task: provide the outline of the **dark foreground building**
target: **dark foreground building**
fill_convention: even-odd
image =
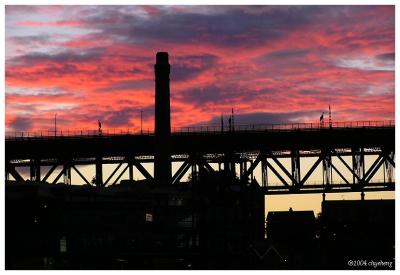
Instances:
[[[267,218],[267,236],[268,240],[275,248],[282,257],[284,262],[282,266],[276,266],[276,268],[297,269],[311,269],[316,267],[317,250],[316,227],[316,220],[313,211],[279,211],[275,212],[269,212]]]
[[[339,269],[394,269],[395,255],[395,200],[367,200],[339,201],[326,201],[322,203],[321,229],[321,264],[324,268]],[[392,262],[392,267],[384,266],[373,267],[371,262],[377,262],[381,263],[386,262]],[[360,261],[355,263],[350,261]]]
[[[202,176],[190,183],[171,186],[159,186],[146,182],[126,182],[118,186],[101,189],[85,186],[76,186],[23,183],[6,183],[6,269],[182,269],[191,268],[200,269],[263,268],[254,265],[253,258],[257,256],[250,250],[251,245],[264,239],[264,195],[256,183],[243,183],[224,173],[217,173]]]
[[[267,219],[266,233],[270,251],[276,252],[265,255],[264,263],[266,268],[277,269],[389,269],[395,269],[395,200],[334,200],[322,202],[322,212],[316,220],[312,211],[289,211],[269,212]]]

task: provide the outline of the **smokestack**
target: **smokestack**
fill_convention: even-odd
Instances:
[[[170,145],[171,128],[170,117],[170,88],[169,83],[170,67],[168,59],[168,52],[159,52],[156,54],[155,75],[155,151],[154,174],[155,179],[157,183],[167,184],[171,184],[171,168]]]

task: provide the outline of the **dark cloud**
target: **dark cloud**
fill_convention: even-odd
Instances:
[[[104,35],[111,36],[119,40],[129,43],[142,44],[147,42],[158,43],[170,42],[175,43],[207,43],[229,47],[245,46],[250,47],[269,42],[285,37],[288,32],[294,31],[312,22],[322,8],[318,6],[293,6],[282,9],[268,10],[262,13],[247,12],[243,9],[227,9],[222,6],[213,7],[214,12],[204,13],[187,12],[181,13],[173,13],[159,9],[159,15],[146,18],[137,15],[124,13],[121,9],[100,7],[97,12],[84,19],[84,26],[97,29]]]
[[[299,49],[291,48],[289,49],[285,49],[277,51],[275,51],[266,55],[265,58],[279,59],[286,58],[303,58],[311,52],[311,50],[309,49]]]
[[[11,128],[15,131],[25,131],[29,130],[32,126],[33,125],[33,121],[30,118],[26,117],[17,117],[10,121],[10,128]]]
[[[389,52],[391,53],[384,53],[376,56],[375,58],[382,61],[394,61],[395,59],[395,53],[393,52]]]
[[[271,93],[271,90],[268,89],[254,90],[237,86],[225,86],[221,87],[214,85],[210,85],[208,86],[190,89],[184,91],[175,97],[181,100],[188,103],[202,106],[209,103],[220,103],[236,101],[240,101],[249,102],[254,99],[265,94]]]
[[[184,81],[195,77],[201,73],[213,67],[216,63],[218,59],[215,55],[194,55],[192,56],[181,56],[171,59],[171,81]]]
[[[317,65],[322,66],[323,62],[318,62],[312,61],[308,59],[308,55],[321,55],[317,49],[312,50],[310,49],[303,49],[289,48],[285,49],[276,51],[259,56],[253,60],[258,64],[261,70],[264,75],[266,71],[269,76],[279,75],[280,76],[285,75],[298,74],[299,70],[306,72],[310,72],[320,70],[320,69]]]
[[[6,63],[28,66],[32,66],[37,64],[49,62],[50,63],[56,63],[60,64],[67,63],[82,63],[97,60],[101,57],[105,50],[104,48],[91,48],[87,49],[78,51],[63,51],[58,53],[50,54],[44,53],[34,52],[16,57],[11,59]],[[72,64],[68,66],[73,66]]]
[[[146,106],[148,107],[141,108],[131,107],[127,108],[123,108],[119,110],[104,112],[99,116],[103,118],[102,121],[106,128],[111,127],[130,127],[135,126],[131,120],[134,118],[139,119],[140,117],[140,111],[143,111],[143,119],[147,119],[153,116],[154,112],[154,106]]]
[[[18,45],[26,46],[27,45],[44,45],[47,43],[51,42],[52,39],[50,35],[30,35],[26,36],[13,36],[8,38],[10,41]]]
[[[135,89],[153,89],[154,85],[154,80],[149,80],[143,79],[145,80],[133,80],[116,82],[106,87],[101,88],[96,90],[98,92],[110,92],[124,90],[128,90],[135,91]]]
[[[40,5],[6,5],[5,8],[6,15],[15,14],[27,13],[28,14],[36,14],[40,12],[46,12],[48,13],[52,11],[57,11],[62,9],[62,6],[50,5],[52,6]]]
[[[301,89],[303,90],[299,90],[298,92],[303,95],[313,95],[321,93],[315,90],[307,89]]]
[[[368,41],[372,44],[372,43],[376,45],[384,45],[388,43],[389,42],[394,42],[394,37],[392,37],[386,33],[377,33],[373,34],[369,34],[355,35],[343,38],[340,39],[335,42],[340,45],[346,44],[357,45],[359,45],[357,43]]]
[[[229,97],[226,96],[227,91],[216,86],[212,85],[210,86],[202,87],[198,88],[194,88],[189,90],[184,91],[181,95],[181,96],[182,101],[189,103],[201,105],[206,104],[212,102],[221,102],[225,100],[228,100]]]
[[[320,110],[311,110],[309,111],[287,112],[274,113],[268,112],[261,112],[242,114],[235,114],[234,118],[236,125],[263,124],[273,124],[296,123],[300,123],[309,119],[306,118],[315,118],[317,121],[322,111]],[[214,117],[208,122],[211,124],[219,124],[222,117]]]
[[[27,73],[19,70],[19,65],[14,67],[8,66],[5,73],[6,78],[12,78],[20,80],[31,81],[36,81],[44,78],[55,77],[77,74],[84,72],[79,69],[77,65],[73,64],[68,64],[56,63],[52,62],[54,63],[44,65],[32,72]],[[36,64],[32,63],[31,66],[33,67],[41,63]]]

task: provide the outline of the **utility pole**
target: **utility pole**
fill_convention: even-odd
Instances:
[[[57,136],[57,113],[55,113],[54,124],[55,125],[54,127],[55,131],[54,129],[55,133],[55,136]]]

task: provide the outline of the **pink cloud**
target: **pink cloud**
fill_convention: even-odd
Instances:
[[[318,113],[332,104],[335,120],[394,119],[394,7],[284,7],[251,14],[240,9],[221,9],[219,14],[193,14],[185,9],[168,13],[166,7],[160,8],[143,6],[142,10],[152,18],[148,20],[140,15],[124,14],[120,9],[96,7],[91,10],[84,10],[85,18],[56,19],[52,21],[18,21],[14,27],[24,29],[28,27],[42,28],[50,26],[57,28],[72,27],[77,31],[67,40],[53,44],[54,49],[46,49],[42,42],[33,49],[27,48],[19,54],[8,59],[6,66],[6,82],[8,89],[21,89],[17,95],[6,90],[6,127],[11,130],[16,124],[31,130],[51,128],[53,114],[57,112],[61,118],[60,127],[71,128],[91,128],[99,118],[104,121],[104,127],[139,127],[139,110],[146,110],[145,128],[153,129],[154,79],[153,65],[156,51],[169,51],[172,68],[171,83],[172,125],[178,127],[194,124],[211,122],[223,112],[228,113],[232,107],[237,114],[282,114],[281,118],[311,122],[318,119]],[[56,87],[64,92],[58,95],[36,94],[29,92],[36,89],[51,89]],[[28,106],[34,110],[26,119],[33,122],[24,124],[19,118],[26,116]],[[80,33],[81,28],[90,28],[94,33]],[[262,118],[275,118],[259,115],[247,117]],[[6,46],[12,45],[10,40],[6,40]]]

